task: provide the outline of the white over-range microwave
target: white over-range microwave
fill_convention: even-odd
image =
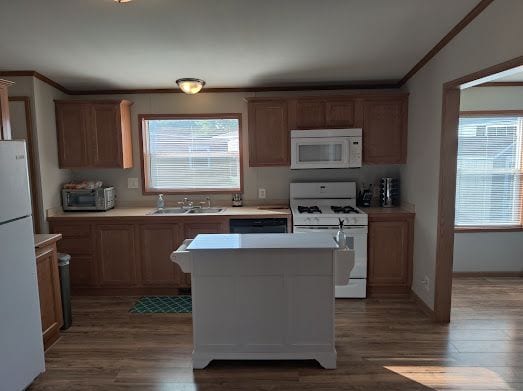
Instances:
[[[359,128],[355,129],[326,129],[304,130],[291,130],[291,169],[308,169],[331,168],[354,168],[361,167],[362,161],[362,129]]]

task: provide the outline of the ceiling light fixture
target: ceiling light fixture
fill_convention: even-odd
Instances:
[[[176,80],[176,82],[180,89],[186,94],[187,94],[191,95],[196,94],[201,91],[201,90],[205,85],[206,84],[204,80],[195,78],[183,78]]]
[[[114,0],[114,2],[121,3],[127,3],[133,1],[131,0]]]

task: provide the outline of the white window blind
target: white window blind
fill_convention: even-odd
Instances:
[[[514,117],[487,116],[483,117],[460,117],[458,137],[457,184],[455,226],[512,226],[521,224],[522,200],[522,139],[523,117]]]
[[[146,187],[148,191],[229,191],[233,192],[240,191],[241,186],[240,163],[240,120],[239,115],[234,118],[197,118],[147,118],[143,120],[144,137],[144,168],[146,172]]]

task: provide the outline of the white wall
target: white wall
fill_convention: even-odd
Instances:
[[[408,163],[402,169],[403,195],[406,201],[416,205],[413,283],[413,290],[429,307],[434,308],[434,284],[438,209],[440,136],[441,132],[442,100],[443,83],[502,62],[521,56],[523,52],[523,25],[520,20],[523,13],[523,2],[519,0],[504,0],[494,2],[457,36],[407,83],[406,89],[410,92],[409,109]],[[423,286],[422,280],[425,276],[429,278],[428,290]]]
[[[155,201],[155,196],[143,196],[141,189],[127,189],[127,179],[134,177],[141,178],[140,155],[138,123],[137,114],[161,114],[222,113],[242,113],[244,177],[244,198],[246,203],[263,202],[257,198],[259,188],[266,188],[267,198],[264,202],[286,202],[289,197],[289,183],[294,180],[309,180],[313,181],[328,180],[353,180],[369,183],[382,176],[399,176],[399,166],[367,166],[360,169],[318,170],[305,170],[291,171],[288,167],[256,168],[249,167],[247,126],[248,122],[248,114],[246,97],[256,95],[252,93],[202,93],[192,96],[176,93],[172,94],[139,94],[131,95],[74,97],[80,99],[128,99],[134,103],[131,108],[132,114],[132,137],[134,166],[130,169],[74,170],[73,175],[75,179],[100,179],[107,183],[116,187],[119,204],[124,205],[128,203],[146,203],[153,206]],[[230,202],[230,195],[212,195],[213,202]],[[174,196],[167,196],[167,204],[172,203],[182,198]],[[265,95],[284,95],[279,93],[266,93]],[[206,197],[195,195],[190,197],[196,199]]]
[[[71,174],[69,170],[61,170],[58,166],[58,152],[56,131],[55,110],[54,100],[68,98],[66,95],[53,87],[35,78],[34,91],[34,101],[37,136],[37,142],[39,158],[40,183],[41,187],[42,210],[45,211],[50,208],[61,206],[60,191],[62,184],[70,180]],[[43,231],[47,233],[47,223],[45,220],[41,226]]]
[[[54,99],[68,98],[65,94],[43,82],[32,77],[9,77],[8,79],[16,83],[9,90],[9,96],[26,96],[30,97],[33,128],[33,138],[36,149],[37,183],[37,197],[40,208],[40,216],[34,216],[35,219],[39,219],[42,232],[47,232],[47,225],[44,214],[47,209],[60,206],[60,199],[59,190],[62,184],[70,180],[72,174],[67,170],[59,170],[58,165],[56,127],[55,118]]]
[[[523,232],[505,232],[491,233],[456,233],[454,245],[454,260],[453,271],[458,272],[518,272],[523,271]],[[461,111],[506,110],[523,110],[523,87],[477,87],[464,90],[461,95]]]

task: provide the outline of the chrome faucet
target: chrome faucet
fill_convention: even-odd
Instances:
[[[193,202],[191,201],[186,197],[185,197],[182,202],[178,202],[178,204],[182,209],[189,210],[193,208]]]
[[[207,207],[207,208],[211,208],[211,201],[210,197],[206,197]]]

